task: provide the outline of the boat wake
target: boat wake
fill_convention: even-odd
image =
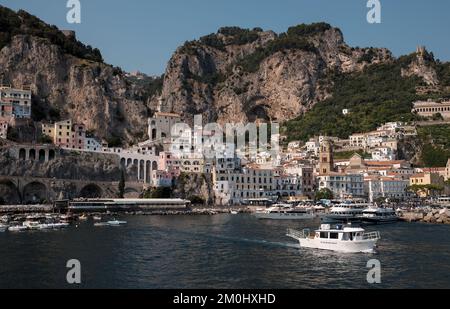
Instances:
[[[246,243],[264,246],[287,248],[301,249],[299,243],[289,242],[279,242],[271,241],[256,239],[243,238],[226,236],[214,234],[196,233],[187,233],[186,231],[166,230],[160,229],[160,232],[163,232],[165,234],[177,234],[185,236],[188,234],[194,238],[199,237],[207,239],[211,239],[212,238],[235,243]]]

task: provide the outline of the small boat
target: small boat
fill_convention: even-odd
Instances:
[[[238,213],[238,211],[231,211],[230,214],[235,215],[239,214]]]
[[[399,218],[394,209],[390,208],[370,207],[363,211],[361,218],[362,221],[368,223],[380,224],[383,223],[391,223],[396,222],[400,219]]]
[[[17,225],[15,226],[10,226],[8,229],[9,232],[20,232],[28,230],[29,229],[25,226],[21,225]]]
[[[6,232],[8,229],[8,225],[2,224],[0,224],[0,232]]]
[[[301,248],[306,248],[326,250],[348,253],[373,253],[377,243],[381,239],[380,232],[374,232],[366,233],[363,228],[358,227],[339,225],[333,226],[329,224],[322,224],[318,230],[312,232],[308,229],[303,230],[302,232],[292,229],[288,229],[286,236],[298,240]]]
[[[309,210],[305,208],[299,207],[293,207],[287,204],[277,204],[267,209],[256,211],[253,215],[259,219],[283,220],[303,220],[314,219],[315,215]]]
[[[101,221],[102,219],[102,217],[100,216],[94,216],[93,219],[95,221]]]
[[[123,225],[128,223],[126,221],[122,221],[114,220],[112,221],[108,221],[107,223],[111,226],[118,226]]]
[[[107,222],[98,222],[100,223],[96,223],[95,222],[94,227],[100,227],[109,226],[111,225]]]
[[[27,227],[27,229],[32,230],[36,230],[41,229],[41,223],[37,221],[25,221],[23,224],[23,226]]]

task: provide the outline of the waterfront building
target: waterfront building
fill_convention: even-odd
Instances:
[[[419,115],[419,116],[428,117],[433,117],[434,115],[439,114],[445,119],[450,119],[450,101],[437,102],[430,100],[428,101],[422,101],[414,102],[413,104],[414,106],[412,112]]]
[[[407,189],[409,185],[409,180],[398,177],[374,176],[369,176],[364,178],[364,184],[365,192],[368,197],[370,202],[373,202],[380,198],[386,199],[403,200],[409,196]]]
[[[0,117],[8,119],[12,118],[25,119],[31,119],[31,114],[32,98],[31,89],[28,87],[23,87],[20,89],[13,88],[10,86],[1,85],[0,88]]]
[[[412,186],[416,185],[420,186],[429,185],[436,185],[436,186],[444,188],[444,178],[438,173],[437,173],[429,171],[426,172],[418,173],[411,176],[410,179],[410,185]],[[418,193],[419,197],[421,197],[425,198],[431,195],[439,194],[442,192],[435,192],[433,191],[431,192],[427,190],[423,190],[419,192]]]
[[[295,163],[290,163],[283,166],[283,172],[289,175],[293,175],[297,176],[301,179],[302,185],[302,193],[310,198],[312,198],[314,194],[315,187],[316,181],[314,173],[314,169],[312,166]]]
[[[213,181],[216,198],[216,203],[220,205],[227,205],[231,204],[235,205],[244,203],[251,199],[271,198],[276,194],[274,191],[276,187],[275,175],[273,169],[263,169],[256,165],[250,165],[238,170],[228,169],[217,169],[216,165],[213,168]]]
[[[170,187],[173,185],[174,177],[172,173],[165,171],[159,170],[156,170],[152,171],[152,185],[156,187]]]
[[[364,176],[361,174],[348,174],[344,173],[330,172],[332,173],[318,175],[318,190],[328,189],[333,192],[334,198],[341,198],[339,199],[364,197]]]

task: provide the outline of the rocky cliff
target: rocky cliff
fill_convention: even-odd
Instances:
[[[145,139],[145,126],[149,112],[146,103],[150,94],[153,79],[143,76],[140,80],[132,79],[120,69],[104,63],[98,50],[82,44],[71,35],[66,34],[23,11],[17,13],[0,6],[0,82],[18,87],[25,85],[30,86],[33,94],[33,119],[40,121],[58,120],[68,118],[87,125],[88,130],[93,131],[99,136],[116,144],[121,138],[125,144]]]
[[[387,49],[368,49],[352,48],[345,44],[341,31],[326,24],[313,24],[294,27],[282,34],[256,29],[250,30],[235,28],[221,28],[217,34],[213,34],[192,42],[188,42],[177,50],[169,62],[165,75],[162,96],[166,111],[172,111],[182,114],[188,121],[194,114],[203,114],[205,120],[224,122],[254,121],[258,119],[282,121],[293,118],[308,110],[315,104],[332,95],[329,74],[337,72],[350,72],[359,71],[370,64],[389,61],[393,58]],[[157,102],[153,99],[152,106],[156,107]]]
[[[363,72],[365,68],[380,64],[390,65],[396,61],[387,49],[369,48],[354,48],[347,45],[340,30],[324,23],[295,26],[280,34],[260,29],[243,29],[235,27],[221,28],[218,32],[184,44],[172,56],[162,79],[144,76],[133,77],[119,69],[104,63],[100,51],[77,41],[72,33],[62,32],[23,11],[15,12],[0,6],[0,81],[15,86],[30,85],[33,92],[33,119],[46,121],[68,118],[85,123],[88,129],[110,142],[111,146],[134,144],[147,138],[146,131],[147,118],[158,108],[160,101],[164,111],[180,113],[186,122],[192,122],[193,115],[202,114],[205,121],[232,122],[262,120],[287,121],[305,113],[318,104],[335,95],[335,76]],[[436,84],[436,75],[447,76],[445,69],[440,74],[433,70],[433,62],[423,55],[401,73],[405,76],[419,75],[428,85]]]

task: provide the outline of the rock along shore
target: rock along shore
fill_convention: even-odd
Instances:
[[[431,210],[417,209],[412,211],[404,212],[400,215],[401,220],[409,222],[419,222],[439,224],[450,224],[450,209]]]

